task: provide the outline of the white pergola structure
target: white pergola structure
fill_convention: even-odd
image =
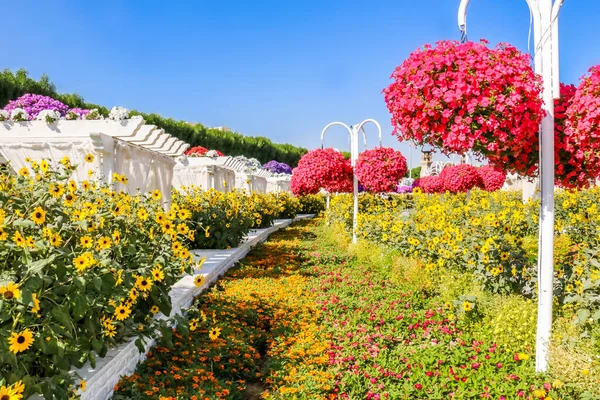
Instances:
[[[198,187],[205,190],[213,189],[222,192],[227,192],[235,188],[236,180],[236,174],[235,172],[239,162],[228,156],[212,157],[184,157],[179,158],[175,166],[174,171],[173,186],[177,189],[181,189],[189,187]]]
[[[532,16],[534,29],[534,62],[535,72],[541,75],[543,79],[543,91],[542,96],[546,113],[541,123],[540,130],[539,178],[540,184],[540,211],[538,257],[538,312],[536,342],[536,371],[543,372],[547,370],[550,339],[552,323],[554,259],[554,107],[553,100],[560,97],[558,15],[564,0],[526,0]],[[458,26],[466,40],[466,13],[470,0],[461,0],[458,12]],[[525,182],[523,186],[523,196],[527,197],[533,194],[532,185]]]
[[[267,178],[272,176],[272,172],[262,169],[252,171],[248,171],[245,164],[235,171],[236,188],[250,192],[254,191],[260,193],[267,193]]]
[[[171,205],[171,188],[175,161],[174,157],[181,156],[189,145],[153,125],[145,125],[143,118],[134,118],[120,121],[106,120],[62,120],[49,124],[44,121],[34,121],[20,122],[8,121],[0,122],[0,161],[7,162],[14,171],[30,166],[25,159],[39,160],[45,159],[57,165],[63,157],[68,156],[72,165],[78,166],[71,177],[77,182],[92,179],[96,179],[108,184],[114,184],[115,189],[124,191],[131,194],[139,192],[147,193],[157,189],[161,190],[165,209]],[[113,182],[113,172],[124,175],[129,179],[127,184]],[[86,154],[94,154],[94,160],[90,163],[85,162]],[[93,170],[96,176],[89,178],[87,170]]]
[[[274,175],[267,178],[267,185],[266,189],[267,193],[271,193],[290,192],[291,190],[290,186],[291,182],[291,175],[280,175],[278,176]]]

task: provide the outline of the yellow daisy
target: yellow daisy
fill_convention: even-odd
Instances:
[[[20,291],[17,285],[13,282],[9,282],[7,285],[3,286],[0,287],[0,296],[1,296],[6,300],[12,300],[10,299],[16,298],[16,299],[20,298]]]
[[[13,332],[8,340],[10,345],[9,350],[15,354],[25,351],[31,346],[34,341],[33,334],[28,328],[23,331],[18,333]]]

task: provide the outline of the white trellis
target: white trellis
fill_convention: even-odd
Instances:
[[[331,127],[337,125],[343,126],[347,131],[350,137],[351,153],[351,165],[354,167],[359,155],[359,141],[358,136],[362,130],[365,147],[366,145],[366,134],[364,129],[364,125],[370,122],[377,126],[379,135],[379,145],[382,146],[382,134],[380,125],[375,119],[367,119],[360,123],[360,124],[349,126],[341,122],[333,122],[327,125],[323,130],[321,134],[322,149],[324,146],[324,136],[327,130]],[[356,176],[354,173],[353,184],[353,198],[354,202],[353,209],[353,243],[357,242],[358,209],[358,181]],[[329,208],[329,194],[327,197],[327,208]]]
[[[62,120],[49,124],[44,121],[34,121],[20,122],[8,121],[0,122],[0,161],[7,162],[14,171],[30,166],[25,159],[46,159],[55,164],[67,155],[73,165],[78,165],[71,178],[78,182],[89,179],[88,172],[91,168],[102,182],[113,184],[113,173],[124,174],[128,179],[128,184],[114,183],[115,188],[130,193],[140,192],[145,193],[158,189],[162,191],[165,207],[169,207],[171,199],[171,187],[175,162],[174,157],[182,155],[190,145],[170,135],[153,125],[146,125],[141,117],[121,121],[105,120]],[[93,162],[87,163],[83,160],[88,152],[95,156]]]
[[[235,188],[236,171],[234,167],[236,163],[232,157],[225,156],[219,157],[188,157],[184,156],[179,158],[174,169],[174,173],[173,186],[178,189],[192,187],[197,187],[205,190],[212,189],[223,192],[227,192]]]

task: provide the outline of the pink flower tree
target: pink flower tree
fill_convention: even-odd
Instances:
[[[506,172],[488,165],[477,168],[477,173],[479,176],[480,181],[479,184],[481,188],[487,191],[496,191],[502,188],[505,182],[506,178]]]
[[[297,195],[316,193],[322,188],[330,192],[348,192],[352,191],[352,184],[353,174],[350,161],[345,159],[341,153],[331,148],[319,149],[310,151],[303,156],[298,163],[298,167],[294,169],[290,183],[292,192]]]
[[[406,160],[402,153],[392,148],[378,147],[371,150],[366,150],[358,156],[354,170],[359,181],[366,190],[377,193],[394,191],[400,179],[405,176],[407,169],[407,165]]]
[[[476,167],[468,164],[458,164],[460,165],[451,166],[444,168],[439,175],[444,191],[448,191],[452,193],[463,193],[468,191],[475,187],[479,186],[480,178]]]
[[[539,125],[544,114],[541,96],[541,78],[535,74],[530,65],[530,57],[509,44],[501,44],[493,49],[487,47],[485,41],[478,43],[469,42],[461,44],[455,41],[441,41],[434,47],[428,45],[412,53],[392,74],[394,82],[384,90],[385,100],[392,117],[394,132],[400,140],[411,140],[420,145],[430,145],[439,149],[445,154],[464,154],[469,150],[488,159],[490,164],[523,174],[532,174],[536,168],[536,157],[531,157],[536,148]]]

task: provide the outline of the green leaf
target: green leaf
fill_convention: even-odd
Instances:
[[[31,228],[35,228],[36,226],[35,222],[34,222],[30,220],[18,219],[14,221],[13,220],[13,225],[17,227]]]
[[[65,327],[69,327],[71,324],[71,320],[67,306],[63,305],[59,305],[59,306],[54,307],[51,312],[51,314],[59,323]]]
[[[44,259],[38,260],[27,265],[28,272],[32,274],[40,274],[44,267],[53,262],[56,258],[56,254],[54,254],[49,257]]]
[[[592,316],[592,318],[596,320],[600,320],[600,310],[597,310]]]
[[[145,349],[144,343],[143,343],[141,338],[137,338],[139,339],[136,339],[135,344],[138,349],[140,352],[141,353],[145,353],[146,350]]]
[[[582,309],[579,309],[576,314],[580,323],[585,323],[590,316],[591,314],[589,310],[587,309]]]
[[[75,298],[74,302],[73,313],[73,317],[75,321],[78,321],[82,319],[86,314],[90,307],[89,306],[89,302],[87,296],[83,295],[80,295]]]

